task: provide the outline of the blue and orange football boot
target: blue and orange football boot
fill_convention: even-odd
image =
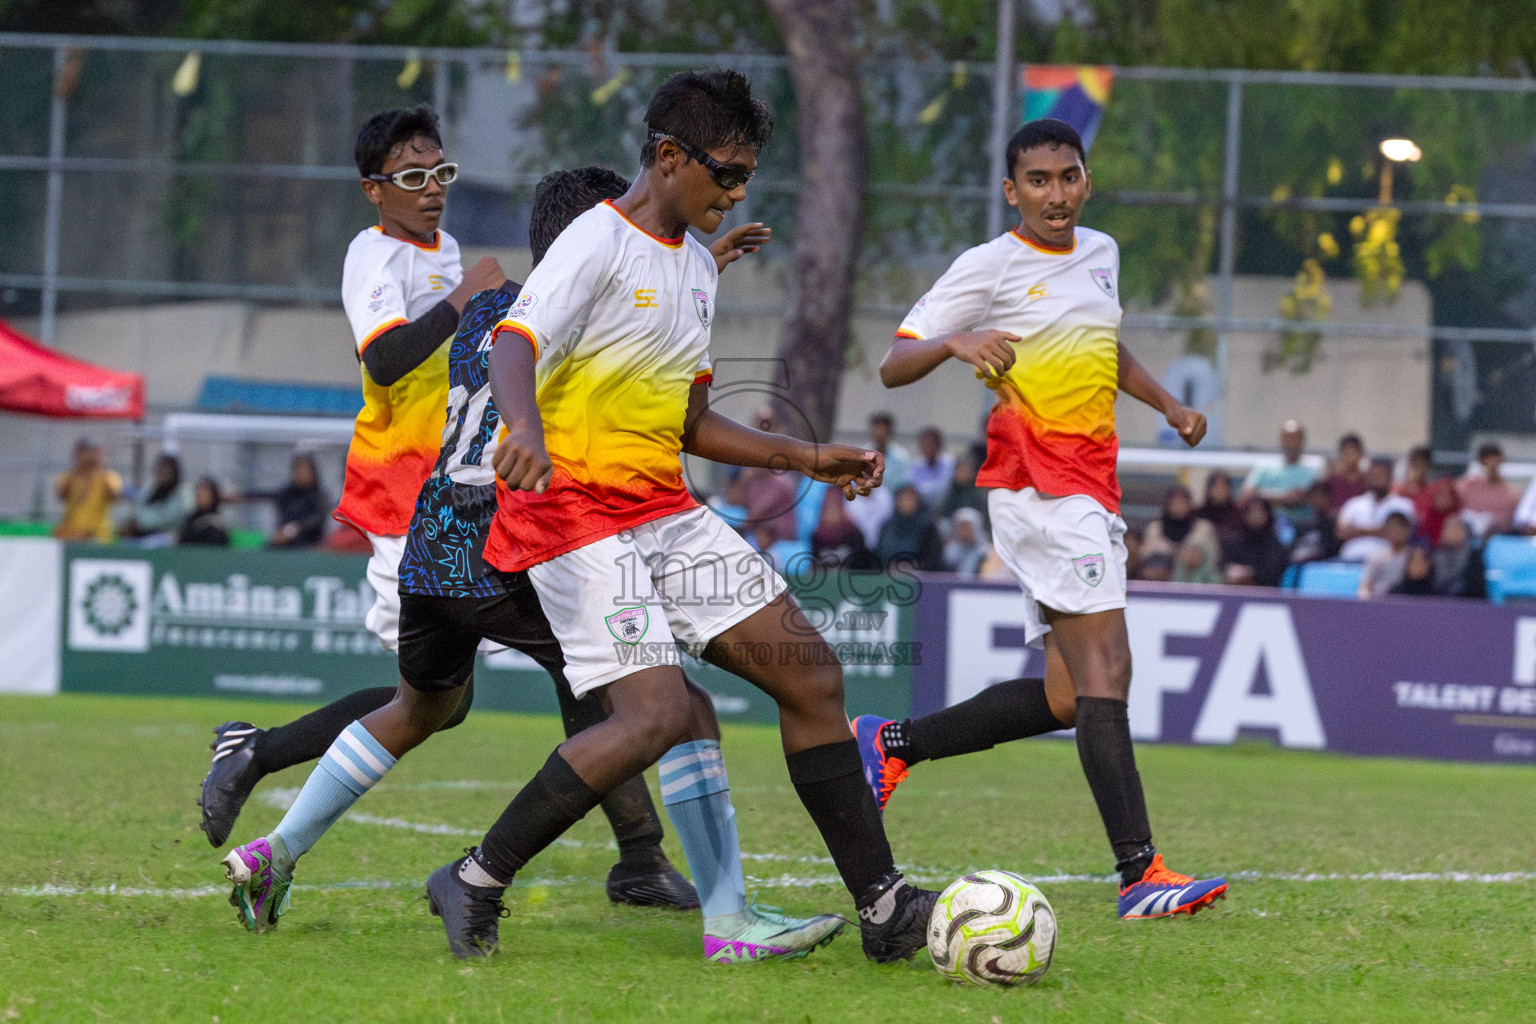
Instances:
[[[887,756],[880,736],[881,728],[890,721],[874,715],[864,715],[855,719],[850,724],[857,741],[866,780],[873,792],[877,806],[882,814],[897,785],[907,778],[909,773],[906,762],[899,758]]]
[[[1126,920],[1152,919],[1181,914],[1191,915],[1225,897],[1228,885],[1224,878],[1197,879],[1171,871],[1165,867],[1161,854],[1155,854],[1140,881],[1120,889],[1118,910],[1120,918]]]

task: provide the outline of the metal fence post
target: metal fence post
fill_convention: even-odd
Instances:
[[[57,289],[62,209],[63,172],[59,164],[65,154],[66,104],[64,77],[68,56],[68,49],[61,47],[54,49],[54,84],[50,103],[49,167],[47,181],[44,229],[43,278],[39,332],[41,342],[52,347],[55,340],[58,293]]]
[[[1218,414],[1211,425],[1212,441],[1218,445],[1222,443],[1222,431],[1228,387],[1228,331],[1224,323],[1234,316],[1234,289],[1237,216],[1238,211],[1242,100],[1242,82],[1234,77],[1228,84],[1224,150],[1222,193],[1218,243],[1217,316],[1222,325],[1218,327],[1215,366],[1219,383]]]
[[[1014,43],[1015,39],[1015,0],[998,0],[997,35],[994,69],[989,171],[987,183],[986,236],[989,240],[1002,232],[1003,210],[1001,182],[1008,172],[1006,165],[1006,146],[1010,133],[1011,112],[1016,108],[1013,100],[1015,85]]]

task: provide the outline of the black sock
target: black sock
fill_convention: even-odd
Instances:
[[[1021,678],[992,685],[964,702],[919,718],[890,723],[882,728],[881,739],[887,753],[910,764],[985,750],[998,744],[1069,728],[1050,711],[1043,678]]]
[[[895,872],[894,860],[871,789],[864,779],[856,741],[851,739],[811,748],[785,756],[790,778],[796,791],[816,825],[848,890],[857,900],[885,876]]]
[[[620,864],[638,871],[652,871],[663,857],[660,845],[665,834],[643,775],[638,776],[616,787],[603,798],[601,806],[610,824],[620,851]],[[576,698],[563,674],[562,665],[544,664],[554,683],[566,736],[571,737],[609,717],[598,694],[584,699]]]
[[[479,848],[478,860],[493,877],[510,881],[519,869],[598,805],[600,798],[577,774],[556,749],[535,776],[513,799],[487,833]]]
[[[1126,702],[1107,698],[1078,697],[1076,701],[1077,746],[1084,772],[1099,809],[1125,885],[1138,881],[1155,852],[1151,846],[1151,832],[1140,778],[1136,768]]]
[[[272,773],[321,757],[342,732],[355,721],[389,703],[395,695],[396,687],[375,687],[352,692],[285,725],[267,730],[257,739],[253,758],[265,773]]]

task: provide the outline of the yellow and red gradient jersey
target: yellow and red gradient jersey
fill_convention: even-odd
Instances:
[[[710,251],[690,236],[659,239],[633,224],[610,202],[583,213],[557,238],[496,330],[496,345],[530,345],[534,348],[537,399],[554,476],[544,494],[500,488],[497,512],[485,550],[486,562],[506,571],[521,570],[632,527],[698,505],[685,487],[680,458],[682,433],[691,386],[711,378],[708,350],[718,274]]]
[[[343,496],[334,517],[375,535],[404,535],[408,530],[420,488],[430,473],[441,445],[448,386],[449,337],[429,358],[392,386],[377,384],[360,364],[365,408],[358,415],[347,458]],[[458,243],[441,229],[434,246],[426,246],[388,236],[377,226],[360,232],[350,244],[344,263],[342,297],[359,358],[373,340],[391,329],[419,318],[456,288],[462,277]]]
[[[1018,490],[1031,487],[1050,496],[1087,495],[1114,514],[1119,512],[1120,490],[1116,472],[1118,449],[1114,407],[1118,389],[1118,333],[1122,312],[1117,296],[1119,257],[1117,244],[1105,233],[1078,227],[1071,250],[1044,250],[1012,231],[963,253],[906,316],[897,337],[934,338],[960,331],[995,329],[1019,335],[1014,366],[1000,378],[986,381],[998,397],[988,422],[987,457],[978,474],[977,486]]]

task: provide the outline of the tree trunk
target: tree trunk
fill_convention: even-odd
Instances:
[[[785,42],[798,109],[801,174],[795,221],[796,238],[785,320],[778,352],[786,367],[788,393],[781,428],[819,442],[831,442],[836,420],[839,387],[853,304],[854,273],[860,256],[868,172],[867,141],[852,0],[766,0]]]

